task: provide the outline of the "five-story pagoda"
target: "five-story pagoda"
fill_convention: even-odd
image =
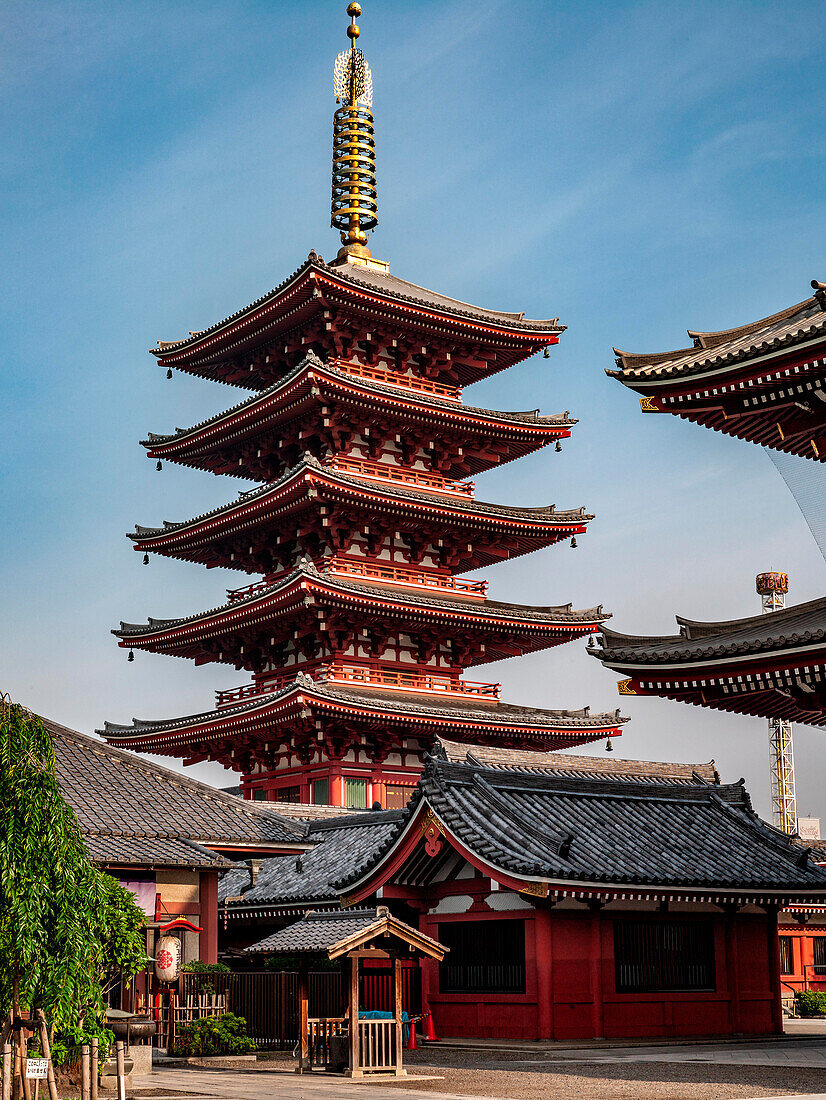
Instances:
[[[371,74],[356,41],[359,4],[350,3],[349,47],[336,60],[332,225],[341,231],[342,248],[330,264],[314,253],[275,290],[211,328],[153,349],[162,367],[245,388],[252,396],[203,424],[143,441],[150,457],[259,482],[230,503],[187,521],[131,533],[135,550],[224,567],[262,578],[229,592],[222,606],[184,618],[122,625],[115,633],[122,647],[223,663],[251,673],[250,682],[218,694],[215,710],[167,721],[105,726],[104,737],[119,746],[197,761],[216,760],[240,772],[246,797],[358,806],[403,805],[436,735],[474,744],[556,749],[617,735],[620,715],[527,708],[501,702],[498,684],[465,679],[465,670],[589,635],[607,618],[600,608],[521,606],[487,599],[487,582],[461,579],[463,573],[583,534],[591,517],[583,509],[519,508],[476,501],[470,476],[568,437],[575,422],[567,416],[492,411],[464,404],[461,389],[557,343],[561,325],[468,305],[397,278],[367,249],[367,232],[377,224]]]

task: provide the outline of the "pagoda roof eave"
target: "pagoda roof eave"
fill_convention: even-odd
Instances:
[[[141,548],[147,543],[168,542],[176,536],[208,524],[214,537],[217,521],[225,520],[230,527],[240,512],[246,514],[255,508],[260,513],[260,506],[271,495],[286,491],[290,481],[296,485],[303,480],[310,479],[314,482],[326,482],[329,488],[349,491],[361,496],[369,496],[372,501],[384,500],[391,505],[417,505],[430,512],[451,513],[454,517],[543,528],[566,528],[586,524],[594,517],[582,508],[566,511],[557,511],[554,505],[534,508],[506,506],[477,501],[462,501],[432,493],[383,484],[376,480],[368,480],[327,468],[311,456],[306,456],[277,480],[241,494],[240,499],[181,522],[166,522],[162,528],[147,528],[136,526],[136,531],[126,534]]]
[[[579,421],[566,413],[541,416],[538,411],[518,412],[494,410],[461,404],[455,400],[384,384],[374,380],[366,381],[322,361],[311,352],[305,359],[276,382],[234,406],[188,428],[165,434],[152,433],[140,443],[151,452],[151,457],[161,457],[196,440],[201,436],[220,435],[222,428],[227,429],[238,419],[254,423],[256,411],[262,410],[283,391],[292,389],[297,382],[311,375],[314,380],[326,380],[349,389],[375,404],[377,397],[382,397],[395,406],[403,405],[420,408],[421,414],[460,421],[484,420],[501,429],[534,433],[563,431],[576,425]]]
[[[812,297],[770,316],[736,328],[712,333],[689,331],[689,335],[694,338],[694,346],[672,351],[640,354],[614,349],[618,369],[605,372],[629,387],[640,391],[669,386],[683,380],[717,375],[742,367],[745,362],[760,361],[821,340],[826,334],[826,295],[819,289]]]
[[[196,357],[201,361],[225,354],[261,329],[268,314],[272,314],[281,300],[296,294],[302,282],[320,283],[361,298],[374,300],[420,318],[452,323],[457,327],[501,337],[531,342],[541,346],[556,342],[565,326],[559,326],[557,318],[542,321],[526,319],[523,314],[484,310],[419,287],[386,273],[376,273],[352,264],[337,266],[328,265],[312,251],[307,260],[274,289],[225,319],[180,341],[164,341],[151,351],[163,365],[185,368]]]
[[[214,737],[235,736],[239,731],[270,730],[279,718],[287,719],[309,708],[321,713],[347,715],[349,720],[398,722],[415,735],[431,736],[440,729],[450,729],[455,740],[465,733],[478,736],[516,735],[537,743],[547,741],[549,747],[564,747],[618,735],[626,720],[619,712],[591,715],[588,708],[578,711],[556,711],[514,706],[497,702],[486,703],[451,699],[425,699],[421,696],[381,690],[372,691],[316,681],[300,673],[292,683],[276,691],[230,706],[177,719],[153,721],[133,720],[131,727],[107,722],[99,734],[110,743],[163,753]]]
[[[367,601],[378,605],[390,614],[395,607],[401,613],[444,615],[451,623],[482,623],[487,620],[496,625],[509,623],[519,628],[535,625],[563,629],[576,629],[581,635],[597,629],[611,616],[600,607],[575,611],[570,604],[544,607],[485,600],[477,603],[457,597],[448,598],[426,592],[420,595],[391,586],[381,586],[349,580],[319,572],[311,562],[305,560],[300,567],[261,591],[240,599],[185,617],[166,619],[151,619],[145,624],[123,623],[111,632],[125,645],[149,639],[159,642],[165,639],[195,633],[199,626],[221,630],[221,620],[227,620],[226,628],[238,629],[246,619],[260,624],[278,615],[280,603],[293,596],[303,602],[302,592],[310,590],[355,604]],[[270,615],[265,614],[269,604],[273,607]]]

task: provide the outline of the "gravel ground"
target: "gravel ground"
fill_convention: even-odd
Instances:
[[[475,1096],[506,1097],[515,1100],[653,1100],[739,1100],[806,1093],[826,1093],[826,1070],[798,1068],[656,1062],[573,1064],[546,1060],[537,1052],[535,1068],[524,1068],[531,1054],[443,1048],[406,1053],[406,1066],[413,1072],[436,1073],[444,1079],[417,1082],[398,1079],[386,1084],[412,1092],[447,1093]],[[283,1069],[293,1064],[288,1055],[258,1064],[255,1075]],[[239,1100],[244,1098],[243,1081],[251,1066],[238,1066]],[[141,1090],[141,1097],[168,1096],[159,1079],[157,1089]],[[335,1100],[335,1087],[331,1087],[329,1100]],[[517,1070],[510,1064],[517,1060],[521,1063]],[[365,1100],[369,1100],[369,1087],[364,1089]],[[273,1095],[278,1096],[275,1081]]]
[[[534,1069],[524,1069],[525,1053],[484,1052],[429,1048],[425,1051],[408,1053],[405,1064],[422,1072],[432,1071],[444,1076],[444,1081],[397,1082],[410,1090],[513,1098],[517,1100],[560,1100],[578,1097],[582,1100],[704,1100],[740,1100],[744,1098],[826,1092],[826,1071],[788,1067],[763,1067],[657,1062],[579,1064],[567,1066],[559,1061],[538,1061]],[[524,1064],[517,1070],[510,1067],[509,1062],[518,1059]]]

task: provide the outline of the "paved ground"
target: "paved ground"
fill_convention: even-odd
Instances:
[[[143,1100],[278,1100],[413,1100],[412,1092],[428,1092],[447,1100],[569,1100],[573,1096],[585,1100],[754,1100],[785,1095],[826,1100],[826,1033],[825,1027],[801,1024],[792,1039],[753,1042],[561,1047],[554,1044],[515,1044],[506,1049],[488,1042],[432,1046],[408,1055],[406,1063],[411,1073],[442,1078],[362,1084],[345,1079],[295,1075],[288,1056],[234,1069],[164,1068],[149,1077],[135,1080],[135,1095]]]

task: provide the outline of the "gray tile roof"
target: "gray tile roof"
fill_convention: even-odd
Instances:
[[[207,850],[210,846],[268,851],[281,846],[303,848],[302,827],[287,822],[270,809],[238,799],[185,776],[150,763],[49,720],[44,720],[53,737],[60,784],[67,800],[75,812],[95,858],[133,865],[146,861],[161,865],[218,867],[227,865],[227,861]]]
[[[283,907],[324,902],[337,902],[338,896],[331,882],[343,873],[357,874],[366,867],[374,851],[396,832],[404,817],[403,811],[371,811],[359,814],[349,813],[340,817],[310,821],[304,841],[311,847],[300,857],[301,870],[297,870],[296,856],[282,856],[266,859],[259,870],[255,885],[248,889],[250,876],[246,867],[233,870],[222,876],[219,885],[219,901],[238,896],[244,891],[242,900],[229,903],[229,913],[260,908]]]
[[[616,351],[618,370],[605,372],[632,386],[637,382],[657,381],[662,382],[735,364],[770,352],[791,349],[797,344],[826,334],[826,297],[819,290],[815,295],[776,314],[736,328],[712,333],[688,331],[694,342],[694,347],[669,352],[641,354]]]
[[[660,783],[664,780],[673,783],[696,783],[698,779],[711,783],[719,783],[719,777],[714,762],[693,764],[631,760],[620,759],[613,755],[590,756],[573,754],[566,751],[537,751],[488,746],[464,744],[439,738],[435,754],[453,763],[476,765],[480,767],[563,775],[584,779],[608,778],[638,782]]]
[[[733,891],[809,892],[826,897],[826,869],[801,858],[800,846],[755,816],[743,785],[710,785],[699,779],[693,784],[608,778],[594,779],[487,768],[430,759],[406,814],[410,822],[423,799],[451,834],[491,866],[513,875],[560,885],[576,883],[674,889],[681,888]],[[341,875],[334,885],[344,895],[365,877],[366,873]],[[376,867],[399,837],[395,835],[376,851],[369,871]]]
[[[755,654],[767,654],[822,642],[826,637],[826,596],[767,615],[760,614],[740,619],[716,622],[697,622],[677,616],[681,631],[678,635],[654,636],[637,636],[625,635],[604,626],[600,629],[599,644],[589,649],[590,653],[608,665],[646,666],[682,662],[706,663],[724,657]]]

